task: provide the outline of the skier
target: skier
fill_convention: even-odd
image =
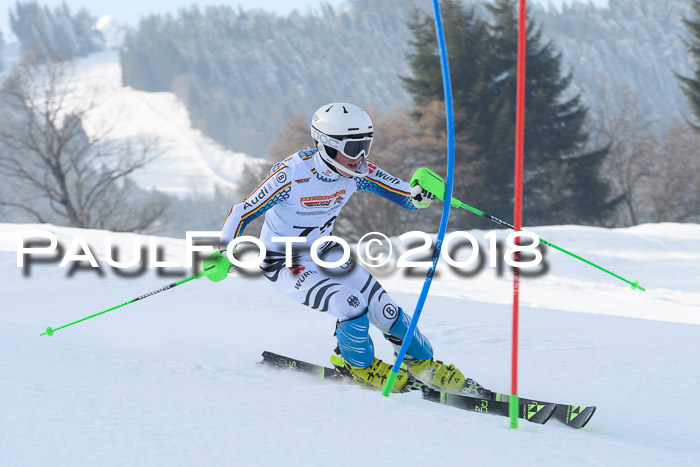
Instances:
[[[221,248],[240,235],[248,223],[266,213],[261,238],[268,252],[260,268],[276,289],[312,309],[331,314],[337,319],[336,332],[338,347],[344,365],[357,382],[378,388],[383,386],[392,366],[374,357],[374,344],[369,334],[370,323],[377,327],[398,351],[408,330],[410,316],[402,310],[369,272],[350,258],[338,268],[322,268],[312,260],[308,247],[318,238],[331,234],[334,222],[349,198],[357,191],[371,192],[411,210],[427,208],[435,197],[418,185],[413,187],[367,160],[373,138],[373,124],[368,114],[357,106],[347,103],[330,103],[319,108],[312,117],[311,134],[317,148],[300,151],[273,166],[268,175],[248,197],[231,208],[222,228]],[[438,389],[450,391],[474,392],[480,387],[453,366],[434,359],[431,345],[425,336],[416,328],[406,355],[406,371],[415,378]],[[335,262],[343,256],[343,248],[336,242],[324,242],[319,249],[319,254],[326,262]],[[291,267],[286,267],[284,242],[272,242],[272,237],[306,237],[306,243],[294,243]],[[393,390],[399,391],[409,382],[406,374],[402,369]]]

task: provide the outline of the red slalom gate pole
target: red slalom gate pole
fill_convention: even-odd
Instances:
[[[522,191],[524,144],[525,92],[526,58],[526,0],[519,0],[519,7],[518,45],[517,64],[516,118],[515,164],[514,185],[514,229],[517,233],[522,228]],[[513,267],[513,313],[512,336],[512,378],[510,402],[509,406],[510,424],[511,428],[518,428],[519,400],[517,393],[519,301],[519,267]],[[514,260],[519,262],[519,255],[516,251],[514,255]],[[515,244],[519,246],[519,237],[515,237]]]

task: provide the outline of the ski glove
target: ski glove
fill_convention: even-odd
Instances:
[[[427,190],[421,187],[420,183],[416,183],[415,185],[411,187],[411,195],[413,203],[416,208],[421,209],[428,207],[435,198],[435,195]]]
[[[213,282],[218,282],[226,278],[233,268],[233,265],[226,255],[226,250],[220,250],[214,252],[204,260],[201,271],[197,275],[197,277],[205,276]]]

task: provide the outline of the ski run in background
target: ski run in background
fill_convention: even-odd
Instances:
[[[540,278],[522,278],[519,392],[527,398],[598,406],[588,426],[578,431],[557,423],[523,423],[513,431],[505,418],[468,412],[423,401],[419,392],[383,398],[381,393],[258,366],[263,351],[267,350],[325,366],[335,345],[333,318],[308,309],[276,292],[263,277],[244,277],[239,273],[217,284],[203,278],[57,332],[53,337],[38,337],[48,325],[56,327],[126,301],[176,280],[149,270],[137,278],[123,278],[101,262],[102,278],[95,270],[79,269],[72,277],[56,263],[33,264],[28,278],[16,265],[16,232],[49,229],[66,247],[74,236],[83,236],[99,260],[103,259],[104,237],[109,234],[127,259],[137,238],[147,245],[149,237],[43,225],[0,224],[0,466],[156,465],[181,466],[204,465],[538,465],[697,465],[700,454],[697,395],[700,390],[700,252],[696,249],[700,226],[692,224],[648,224],[620,230],[570,226],[528,228],[549,240],[644,285],[648,292],[635,291],[609,276],[553,250],[544,255],[550,270]],[[455,364],[468,376],[494,391],[508,393],[510,376],[511,276],[486,267],[473,277],[460,277],[440,266],[419,326],[432,342],[437,358]],[[396,272],[378,278],[407,313],[412,313],[424,276]],[[179,260],[185,247],[182,240],[159,238],[169,261]],[[391,346],[373,329],[377,357],[391,360]],[[485,231],[470,231],[485,249]]]

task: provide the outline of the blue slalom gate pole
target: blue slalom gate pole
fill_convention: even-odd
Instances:
[[[440,225],[432,258],[432,264],[427,274],[416,308],[409,325],[406,335],[399,351],[395,362],[383,389],[383,395],[388,397],[395,383],[401,365],[404,359],[414,333],[436,269],[444,237],[446,232],[451,204],[450,202],[444,202]],[[454,173],[454,127],[452,94],[448,59],[440,10],[439,1],[433,0],[433,4],[436,33],[440,54],[445,100],[447,126],[448,156],[445,197],[446,201],[452,199]]]

